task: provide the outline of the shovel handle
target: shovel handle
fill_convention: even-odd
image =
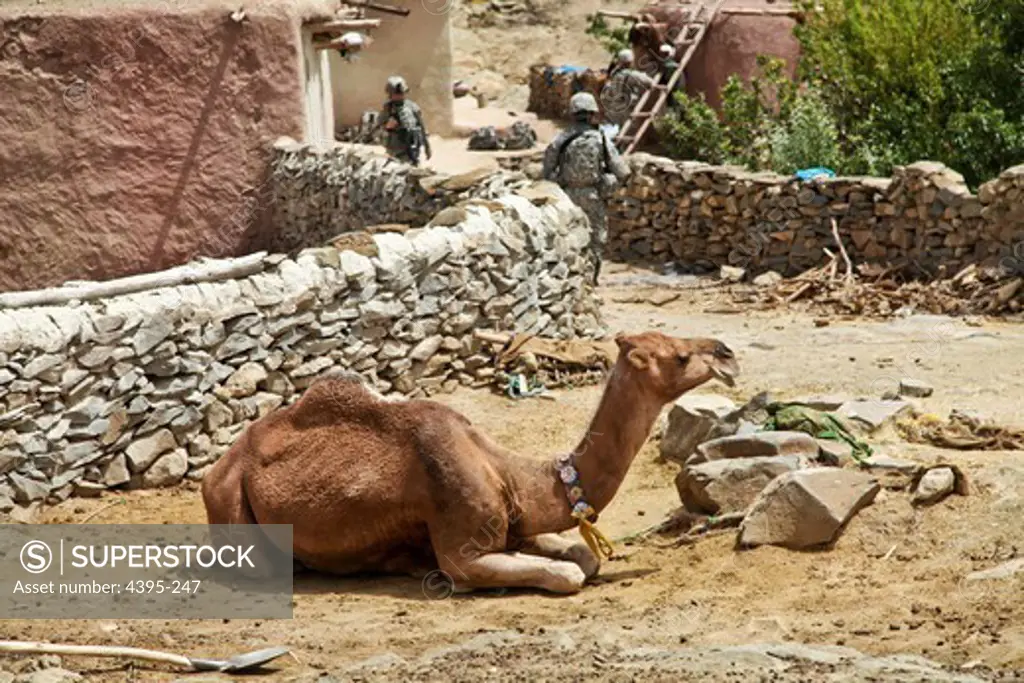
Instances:
[[[190,659],[184,656],[169,653],[130,647],[94,646],[65,645],[37,642],[11,641],[0,641],[0,652],[23,654],[51,654],[76,656],[114,657],[131,658],[173,664],[192,669],[193,665]]]

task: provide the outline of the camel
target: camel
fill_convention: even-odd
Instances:
[[[523,457],[495,442],[460,413],[434,400],[385,398],[367,386],[358,374],[342,373],[317,379],[297,402],[254,421],[204,478],[202,492],[209,524],[293,524],[293,559],[303,568],[336,575],[371,572],[420,576],[441,569],[459,592],[493,588],[533,588],[561,594],[577,593],[600,569],[600,553],[558,534],[595,519],[612,499],[664,406],[713,378],[733,387],[740,368],[730,348],[714,338],[681,339],[655,332],[615,336],[618,353],[591,424],[576,450],[555,460]]]

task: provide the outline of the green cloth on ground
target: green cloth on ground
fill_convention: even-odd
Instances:
[[[844,424],[840,417],[831,413],[820,411],[800,403],[772,403],[765,408],[770,414],[769,420],[761,428],[766,431],[800,431],[817,438],[846,442],[851,446],[853,458],[861,462],[872,455],[872,448],[867,443],[856,438]]]

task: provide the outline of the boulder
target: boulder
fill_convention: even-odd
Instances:
[[[225,385],[228,395],[232,398],[242,398],[254,395],[260,383],[266,379],[268,375],[267,371],[261,364],[253,362],[246,362],[227,379]]]
[[[930,505],[938,502],[954,492],[960,495],[968,495],[969,485],[967,477],[958,466],[950,464],[941,464],[926,469],[922,467],[915,472],[910,487],[913,492],[911,503],[915,505]]]
[[[746,458],[788,455],[799,455],[812,460],[818,457],[819,447],[815,439],[806,433],[785,431],[770,431],[739,435],[727,436],[711,440],[697,446],[696,451],[687,461],[687,465],[693,465],[705,462],[736,458]]]
[[[177,444],[173,433],[168,429],[162,429],[144,438],[135,441],[127,447],[125,453],[127,457],[128,466],[131,472],[138,473],[148,469],[159,456],[175,448]]]
[[[705,441],[721,421],[736,409],[735,404],[728,398],[712,394],[687,394],[678,399],[670,410],[660,446],[660,453],[663,458],[682,464],[693,454],[698,445]]]
[[[880,489],[878,481],[870,475],[862,472],[831,468],[814,468],[785,473],[774,480],[759,494],[740,526],[738,543],[742,546],[776,545],[794,549],[801,549],[829,544],[835,540],[840,531],[854,514],[873,502]]]
[[[126,456],[122,453],[116,455],[112,460],[104,465],[101,471],[102,480],[104,485],[111,488],[129,482],[131,478],[127,463]]]
[[[715,460],[685,467],[676,477],[676,487],[683,505],[690,512],[714,515],[746,511],[762,490],[772,481],[782,474],[809,467],[812,460],[801,455],[783,455],[768,457],[744,457]]]
[[[177,449],[159,458],[140,476],[133,477],[133,483],[140,484],[142,488],[156,488],[170,486],[176,484],[182,480],[188,469],[187,452],[183,449]]]

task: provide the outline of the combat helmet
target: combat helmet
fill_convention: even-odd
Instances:
[[[598,103],[592,94],[588,92],[579,92],[572,96],[569,105],[569,111],[571,115],[576,116],[585,113],[599,113]]]
[[[404,78],[400,76],[392,76],[387,79],[386,88],[386,94],[406,94],[409,90],[408,86]]]

